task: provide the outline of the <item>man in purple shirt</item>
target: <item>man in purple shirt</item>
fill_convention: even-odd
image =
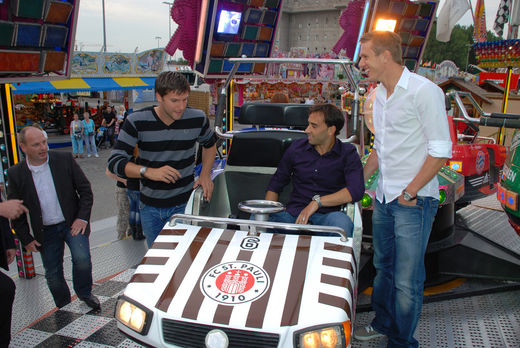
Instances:
[[[331,104],[321,104],[309,108],[308,126],[305,131],[309,138],[295,140],[285,153],[279,165],[268,186],[265,199],[277,202],[279,194],[285,186],[292,180],[293,189],[285,211],[279,213],[271,214],[270,221],[303,224],[310,222],[315,225],[337,226],[345,230],[348,235],[352,236],[353,224],[347,215],[340,211],[342,204],[359,201],[362,197],[364,192],[363,170],[360,159],[355,147],[351,144],[342,142],[336,137],[344,125],[344,116],[338,108]]]

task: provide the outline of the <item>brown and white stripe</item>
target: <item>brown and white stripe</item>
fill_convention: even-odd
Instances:
[[[336,243],[327,242],[327,237],[317,237],[263,233],[258,236],[259,240],[257,249],[242,249],[241,242],[248,236],[246,232],[188,226],[183,234],[170,230],[165,234],[161,233],[155,244],[162,247],[175,245],[174,256],[167,257],[164,251],[151,248],[139,267],[130,284],[137,292],[137,287],[144,286],[146,281],[154,283],[154,294],[145,294],[150,298],[155,298],[153,306],[177,320],[192,320],[208,324],[215,324],[257,329],[275,330],[281,327],[312,323],[326,318],[328,322],[341,321],[351,318],[353,291],[357,266],[352,253],[352,239],[344,243],[335,238]],[[263,295],[254,301],[231,305],[223,305],[204,295],[200,287],[203,275],[211,268],[223,263],[241,261],[249,262],[265,271],[270,279],[270,285]]]

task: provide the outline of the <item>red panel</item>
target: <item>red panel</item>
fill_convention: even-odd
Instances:
[[[28,52],[6,51],[0,51],[0,72],[39,72],[40,52]]]
[[[505,82],[507,77],[507,73],[485,72],[481,72],[479,75],[479,84],[483,84],[485,80],[491,80],[499,84],[503,87],[505,88]],[[511,79],[510,90],[516,90],[518,86],[518,83],[520,75],[518,74],[511,74]]]

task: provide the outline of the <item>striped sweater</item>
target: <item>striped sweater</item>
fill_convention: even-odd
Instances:
[[[135,112],[128,116],[120,131],[117,142],[108,161],[108,170],[121,177],[126,177],[124,170],[126,165],[132,156],[135,145],[139,147],[139,164],[151,168],[157,168],[168,165],[178,170],[182,178],[174,183],[167,183],[145,179],[141,179],[141,200],[144,204],[159,208],[172,207],[187,202],[191,193],[194,181],[194,173],[196,141],[208,149],[216,143],[216,136],[210,127],[208,117],[200,110],[188,107],[180,120],[174,122],[168,126],[160,120],[152,106]]]

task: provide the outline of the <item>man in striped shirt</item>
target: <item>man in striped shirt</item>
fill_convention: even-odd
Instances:
[[[207,116],[199,109],[186,108],[190,89],[189,83],[182,74],[174,72],[163,72],[157,78],[155,84],[155,94],[159,105],[132,113],[123,124],[116,144],[108,161],[108,170],[121,177],[141,178],[140,206],[142,227],[149,247],[174,213],[183,213],[192,190],[198,186],[202,186],[204,199],[210,200],[213,189],[210,173],[216,156],[216,137],[210,126]],[[202,170],[199,179],[194,182],[195,150],[197,141],[202,147]],[[129,161],[137,144],[139,151],[138,165]]]

